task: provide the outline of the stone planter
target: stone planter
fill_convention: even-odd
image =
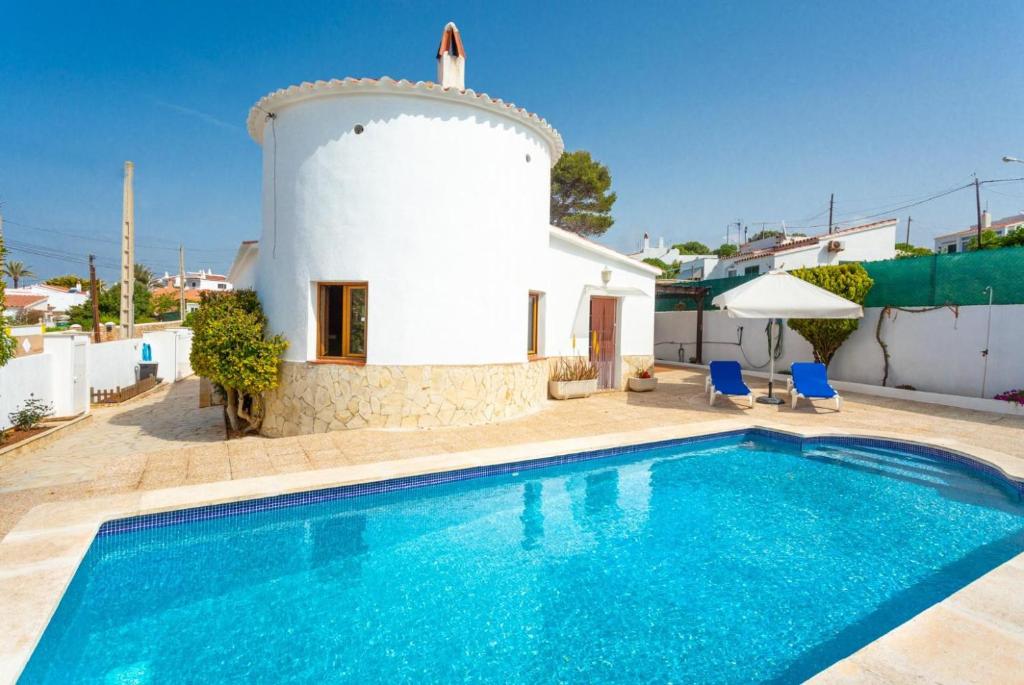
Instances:
[[[587,397],[597,391],[597,379],[589,379],[591,380],[571,381],[549,381],[548,388],[552,398],[560,400]]]
[[[657,386],[657,378],[653,377],[648,378],[630,377],[628,380],[628,384],[629,390],[636,392],[649,392],[655,390]]]

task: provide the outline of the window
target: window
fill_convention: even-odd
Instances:
[[[952,243],[946,246],[946,252],[949,253],[956,253],[956,243]]]
[[[368,287],[366,283],[320,283],[318,287],[318,340],[317,357],[327,359],[346,359],[365,360],[366,356]]]
[[[758,264],[753,266],[749,266],[745,268],[744,275],[755,275],[760,273],[760,268]]]
[[[727,277],[735,277],[737,274],[737,270],[734,268],[730,268],[727,272]]]
[[[528,302],[528,338],[527,349],[528,355],[538,355],[538,335],[539,305],[540,293],[530,292]]]
[[[222,283],[218,283],[216,287],[220,290],[222,290],[226,289],[226,284]]]

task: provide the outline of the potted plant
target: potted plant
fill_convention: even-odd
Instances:
[[[561,400],[565,399],[586,397],[597,391],[598,368],[584,357],[561,358],[553,369],[549,382],[549,394],[555,399]]]
[[[635,374],[628,379],[628,386],[631,391],[638,392],[647,392],[655,390],[657,386],[657,380],[650,369],[639,369]]]

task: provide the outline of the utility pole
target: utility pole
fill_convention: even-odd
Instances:
[[[95,255],[89,254],[90,295],[92,311],[93,325],[93,339],[94,343],[101,343],[101,331],[99,317],[99,305],[98,300],[99,294],[95,266]]]
[[[906,241],[905,241],[908,246],[910,245],[910,233],[911,229],[912,217],[908,215],[906,233]]]
[[[982,250],[982,213],[980,199],[980,183],[976,173],[975,176],[974,183],[976,194],[977,231],[977,250]]]
[[[134,337],[134,212],[133,185],[133,165],[132,161],[126,161],[124,167],[122,240],[121,265],[121,274],[120,323],[122,338],[129,339]]]
[[[828,231],[830,235],[833,231],[833,221],[834,199],[834,192],[830,196],[829,212]]]
[[[184,322],[186,314],[185,283],[185,277],[184,256],[183,245],[179,244],[179,312],[181,321]]]

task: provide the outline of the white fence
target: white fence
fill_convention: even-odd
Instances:
[[[920,313],[894,311],[882,322],[881,335],[890,352],[888,387],[909,386],[921,391],[987,398],[1006,390],[1024,387],[1024,355],[1020,342],[1024,337],[1024,305],[999,305],[991,307],[991,323],[987,357],[982,354],[989,331],[987,306],[964,306],[956,312],[946,308]],[[737,360],[746,369],[766,370],[769,357],[765,329],[768,320],[732,319],[721,311],[705,311],[703,357],[705,363],[711,360]],[[829,374],[833,379],[881,386],[884,371],[883,352],[875,337],[880,308],[868,308],[859,327],[841,347],[829,367]],[[696,312],[657,312],[655,319],[655,357],[660,360],[679,361],[679,345],[683,347],[684,362],[696,354]],[[776,363],[776,369],[787,369],[792,362],[813,360],[810,345],[794,331],[783,325],[783,351]]]
[[[94,344],[84,334],[51,334],[44,337],[43,353],[13,359],[0,369],[0,428],[10,427],[8,414],[19,408],[32,396],[53,404],[55,416],[68,416],[88,411],[90,388],[109,389],[129,386],[137,381],[137,365],[141,362],[143,343],[151,345],[152,360],[158,364],[157,375],[168,382],[178,381],[193,373],[189,363],[192,335],[189,329],[173,329],[145,333],[143,338]]]

